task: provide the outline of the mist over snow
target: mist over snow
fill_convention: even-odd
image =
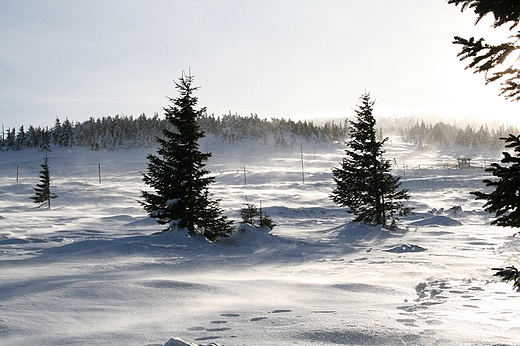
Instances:
[[[52,210],[36,209],[31,197],[45,153],[34,150],[0,152],[0,343],[7,345],[303,345],[516,345],[520,343],[520,294],[494,277],[491,268],[520,263],[520,242],[513,229],[488,226],[492,218],[468,192],[485,189],[482,179],[490,177],[482,168],[501,159],[500,149],[485,151],[454,147],[422,151],[394,136],[387,143],[385,157],[394,163],[393,173],[401,176],[403,187],[410,189],[412,213],[399,221],[399,230],[392,232],[351,222],[352,217],[328,198],[333,186],[331,168],[343,160],[344,148],[339,144],[319,143],[280,148],[249,140],[227,145],[210,136],[201,140],[201,147],[214,153],[207,165],[217,181],[210,187],[229,217],[238,221],[240,209],[247,202],[262,206],[277,226],[271,231],[248,226],[215,244],[182,231],[159,233],[164,227],[149,219],[138,202],[144,186],[141,174],[147,167],[146,155],[156,149],[122,149],[115,151],[93,151],[83,147],[55,148],[48,153],[52,191],[58,195]],[[471,157],[473,169],[456,169],[457,157]]]

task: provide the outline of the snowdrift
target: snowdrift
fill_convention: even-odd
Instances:
[[[328,196],[332,188],[331,170],[343,157],[342,146],[322,143],[304,148],[305,184],[301,179],[301,146],[282,148],[246,141],[239,146],[229,145],[208,137],[208,146],[214,153],[207,167],[217,176],[213,191],[230,217],[239,220],[239,211],[245,202],[261,204],[277,225],[273,230],[245,225],[229,238],[212,243],[184,231],[166,232],[148,217],[136,201],[144,187],[139,172],[145,170],[147,149],[93,152],[83,148],[55,148],[49,155],[52,183],[57,196],[52,210],[35,209],[30,199],[44,152],[30,151],[0,152],[0,340],[7,345],[49,344],[200,345],[404,345],[519,345],[520,295],[492,275],[491,268],[520,263],[520,240],[509,230],[490,226],[491,215],[482,211],[481,204],[468,193],[483,188],[482,179],[489,177],[481,170],[410,169],[423,161],[460,156],[454,148],[433,152],[416,152],[414,147],[393,137],[386,154],[409,169],[394,168],[394,173],[402,176],[403,187],[410,189],[413,212],[399,221],[399,228],[393,232],[352,222],[351,216],[331,202]],[[489,163],[500,159],[500,153],[480,153],[471,157],[485,157]],[[98,181],[98,162],[101,166],[102,182]],[[12,174],[20,166],[19,182]],[[244,184],[244,165],[248,184]]]

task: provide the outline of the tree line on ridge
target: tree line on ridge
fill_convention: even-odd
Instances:
[[[53,147],[71,147],[75,146],[88,147],[94,150],[116,150],[122,148],[145,147],[153,147],[157,145],[157,137],[161,137],[164,129],[170,126],[166,120],[160,118],[156,112],[151,118],[142,113],[139,117],[115,115],[96,119],[92,117],[86,121],[73,123],[66,118],[63,122],[57,117],[53,127],[28,127],[20,126],[17,131],[14,127],[2,131],[0,142],[0,151],[15,150],[22,150],[26,148],[36,148],[47,152]],[[271,118],[262,118],[255,114],[244,116],[231,112],[220,116],[201,114],[197,120],[202,130],[226,143],[236,143],[246,139],[252,139],[278,147],[289,147],[305,141],[309,143],[338,142],[342,143],[349,138],[349,127],[346,119],[342,122],[327,121],[323,124],[317,124],[312,121]],[[468,125],[464,127],[442,122],[431,124],[416,121],[412,126],[403,125],[380,128],[378,131],[400,136],[407,141],[414,144],[421,150],[439,146],[456,146],[486,149],[499,149],[504,147],[500,138],[505,137],[510,133],[520,133],[516,127],[509,125],[501,125],[495,129],[483,124],[478,129]]]

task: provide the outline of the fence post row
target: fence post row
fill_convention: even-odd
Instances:
[[[102,181],[101,174],[101,165],[102,164],[98,163],[98,181],[100,185]],[[16,183],[19,183],[20,171],[20,166],[18,165],[16,165]],[[245,172],[245,165],[244,167],[244,174]]]
[[[303,144],[301,144],[300,149],[301,172],[302,184],[305,184],[305,178]],[[421,170],[421,166],[419,163],[416,167],[408,168],[408,164],[402,163],[401,167],[403,176],[405,179],[407,171],[416,169]],[[457,167],[450,166],[449,162],[438,165],[449,172],[449,173],[451,169],[457,169]],[[247,174],[246,165],[243,165],[243,177],[244,185],[247,185]],[[102,182],[101,167],[101,163],[98,163],[98,183],[101,184]],[[16,164],[16,183],[19,183],[20,175],[20,166]],[[470,168],[481,168],[486,169],[488,165],[488,160],[484,158],[484,165],[479,167],[473,166]],[[395,158],[394,159],[394,167],[399,168]],[[431,165],[429,169],[435,169],[436,165]],[[424,164],[422,170],[425,167]]]

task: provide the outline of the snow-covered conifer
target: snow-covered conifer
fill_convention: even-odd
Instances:
[[[200,152],[198,141],[205,136],[196,119],[205,112],[205,107],[196,111],[197,97],[192,95],[198,88],[193,85],[193,76],[182,73],[180,80],[175,83],[180,95],[176,98],[168,98],[174,104],[164,108],[166,117],[171,129],[163,129],[163,138],[157,138],[159,148],[156,155],[148,154],[148,173],[143,175],[143,181],[155,191],[142,191],[143,200],[141,203],[151,218],[156,218],[159,224],[169,224],[167,230],[178,228],[187,228],[190,233],[200,233],[210,240],[229,235],[232,231],[232,222],[227,219],[218,205],[218,200],[212,200],[208,187],[215,179],[209,175],[210,171],[205,168],[206,162],[212,154]]]
[[[488,186],[495,189],[489,193],[478,191],[470,192],[475,195],[477,200],[486,200],[484,207],[486,211],[495,213],[496,219],[490,223],[505,227],[520,227],[520,200],[519,196],[520,192],[520,135],[517,136],[510,134],[508,138],[500,138],[506,142],[506,148],[514,148],[515,156],[508,152],[503,152],[502,165],[498,163],[493,163],[485,170],[491,173],[499,180],[486,179],[482,181]]]
[[[35,192],[35,196],[30,198],[34,200],[32,202],[39,204],[38,208],[46,205],[48,209],[51,209],[51,199],[57,198],[57,195],[51,192],[50,185],[50,172],[48,163],[48,159],[47,154],[44,160],[45,162],[41,165],[42,169],[40,172],[40,183],[34,188]]]
[[[394,214],[404,215],[409,212],[409,208],[404,207],[401,200],[407,200],[409,196],[406,189],[398,190],[400,185],[400,178],[390,173],[390,162],[383,157],[384,152],[383,145],[387,138],[378,142],[375,127],[376,122],[372,114],[374,101],[370,101],[370,95],[366,93],[361,96],[361,104],[356,110],[357,117],[356,121],[350,121],[351,126],[350,133],[351,137],[347,143],[346,155],[339,168],[333,168],[333,176],[336,186],[332,192],[331,197],[334,202],[344,207],[348,207],[348,212],[356,216],[355,221],[373,225],[382,225],[387,228],[394,228],[396,220]]]

